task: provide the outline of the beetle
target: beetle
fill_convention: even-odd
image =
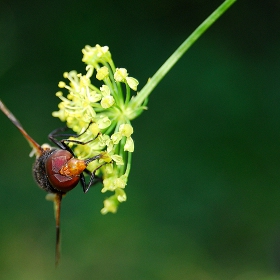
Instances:
[[[53,131],[48,135],[49,140],[55,144],[58,148],[54,148],[46,144],[40,146],[34,139],[30,137],[16,118],[8,109],[0,99],[0,109],[19,130],[29,143],[35,152],[36,159],[32,169],[33,176],[38,186],[50,194],[54,202],[55,208],[56,234],[55,264],[58,265],[60,257],[60,217],[62,197],[68,192],[77,186],[80,181],[85,194],[91,186],[103,180],[95,175],[96,171],[104,164],[102,164],[91,172],[87,168],[88,164],[93,161],[101,158],[101,154],[99,154],[90,158],[83,160],[76,158],[73,152],[66,143],[71,143],[84,145],[94,140],[98,135],[93,139],[87,142],[83,142],[76,140],[71,140],[65,139],[59,140],[55,137],[64,137],[69,136],[80,137],[88,128],[92,123],[91,121],[84,132],[78,135],[72,135],[60,134],[68,128],[60,128]],[[84,175],[84,173],[90,174],[90,179],[87,185]]]

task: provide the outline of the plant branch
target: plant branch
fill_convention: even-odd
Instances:
[[[205,20],[197,27],[194,31],[179,47],[167,60],[152,77],[148,82],[137,95],[134,99],[131,100],[130,106],[135,109],[140,106],[141,106],[144,101],[161,80],[182,56],[196,41],[224,12],[237,0],[227,0],[222,4]]]

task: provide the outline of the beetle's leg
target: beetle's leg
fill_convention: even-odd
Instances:
[[[55,265],[57,266],[59,262],[60,258],[60,217],[61,207],[62,193],[57,193],[55,194],[54,203],[55,212],[56,230],[56,242],[55,259]]]
[[[90,121],[87,127],[82,133],[78,135],[74,134],[68,134],[60,133],[70,129],[68,127],[64,127],[58,128],[54,130],[50,133],[49,132],[48,138],[53,142],[56,144],[58,143],[56,142],[61,142],[55,138],[60,137],[64,137],[62,138],[69,137],[74,137],[76,138],[84,134],[88,129],[93,122],[91,121]]]
[[[87,186],[86,188],[86,183],[85,178],[83,173],[81,173],[80,176],[80,182],[82,186],[84,193],[86,192]]]
[[[85,194],[88,191],[91,186],[99,182],[102,182],[102,178],[95,176],[96,171],[104,165],[106,164],[106,162],[102,164],[94,170],[92,171],[90,179],[88,184],[84,190]]]
[[[72,150],[70,151],[69,151],[69,147],[64,143],[63,143],[55,137],[63,136],[62,135],[65,137],[67,135],[63,134],[59,134],[58,132],[62,132],[67,130],[69,128],[65,127],[63,127],[61,128],[55,129],[55,130],[51,132],[48,136],[49,140],[51,141],[60,148],[64,150],[67,150],[72,153],[73,154]]]
[[[79,141],[80,140],[65,139],[60,140],[60,142],[65,144],[66,145],[65,143],[67,142],[69,143],[73,143],[83,145],[85,145],[91,142],[97,138],[99,134],[97,136],[90,140],[85,142]]]
[[[87,131],[89,127],[93,122],[91,121],[88,125],[84,132],[78,135],[72,134],[66,134],[60,133],[67,130],[70,128],[64,127],[56,129],[49,134],[48,136],[49,140],[53,142],[55,144],[60,148],[68,151],[73,155],[74,155],[72,150],[70,149],[66,143],[66,142],[71,143],[71,142],[77,144],[84,145],[89,143],[97,138],[99,134],[93,139],[90,140],[86,142],[84,142],[77,140],[71,140],[67,139],[64,137],[72,137],[77,138],[82,135]],[[58,140],[57,137],[62,137],[64,138],[66,139]]]
[[[86,183],[85,178],[82,172],[80,175],[80,180],[84,193],[86,193],[89,189],[92,186],[98,183],[98,182],[102,182],[102,178],[101,178],[97,176],[96,176],[92,179],[92,183],[90,177],[90,181],[88,185]],[[89,172],[90,175],[93,175],[91,174],[93,173]]]

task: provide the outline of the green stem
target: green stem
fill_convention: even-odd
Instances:
[[[149,95],[156,86],[167,73],[181,57],[194,43],[222,14],[237,0],[227,0],[222,4],[205,20],[197,27],[194,31],[179,47],[167,60],[159,69],[137,95],[134,99],[131,100],[130,104],[131,108],[135,109],[140,106],[141,106],[144,101]],[[133,116],[133,118],[137,116]]]

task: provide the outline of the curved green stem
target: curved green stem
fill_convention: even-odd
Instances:
[[[149,95],[156,86],[167,73],[181,57],[194,43],[222,14],[237,0],[227,0],[222,4],[204,21],[197,27],[194,31],[179,47],[167,60],[159,69],[143,88],[137,95],[134,99],[131,100],[130,104],[131,108],[135,109],[140,106],[141,106],[144,101]],[[136,115],[132,117],[133,119]]]

